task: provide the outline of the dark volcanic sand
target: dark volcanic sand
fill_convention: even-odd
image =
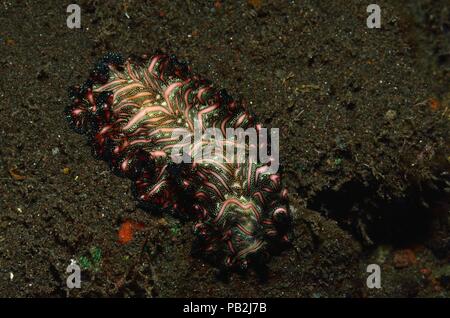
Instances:
[[[347,296],[449,297],[450,286],[449,186],[450,44],[450,4],[446,0],[394,1],[378,1],[382,8],[382,30],[366,29],[366,1],[217,1],[107,1],[77,1],[82,10],[82,30],[66,28],[66,6],[73,1],[0,1],[0,297],[49,296],[53,297],[122,296],[314,297]],[[129,181],[113,175],[104,162],[94,160],[84,138],[69,129],[62,112],[68,101],[66,88],[84,81],[95,60],[109,50],[139,54],[161,49],[191,62],[193,69],[236,96],[245,96],[264,126],[281,128],[281,153],[285,183],[290,190],[294,221],[294,248],[273,259],[266,273],[233,274],[228,279],[218,278],[214,267],[190,255],[193,238],[191,224],[167,215],[153,215],[138,208],[131,194]],[[66,286],[66,268],[72,258],[84,265],[82,289],[69,291]],[[118,244],[118,230],[123,221],[129,219],[145,223],[146,230],[137,232],[130,244]],[[382,268],[382,290],[371,290],[366,287],[366,265],[377,262]]]

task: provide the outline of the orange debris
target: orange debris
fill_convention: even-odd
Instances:
[[[5,42],[6,45],[11,46],[15,45],[17,43],[12,39],[6,39]]]
[[[432,97],[429,101],[429,105],[431,109],[431,110],[436,111],[440,107],[440,103],[437,99],[433,98]]]
[[[119,239],[119,243],[123,244],[127,244],[128,243],[133,239],[133,235],[135,230],[141,230],[144,228],[144,224],[137,222],[136,222],[129,220],[125,220],[127,221],[123,222],[119,230],[118,235]]]
[[[262,0],[248,0],[248,4],[252,6],[254,9],[258,10],[262,5]]]
[[[21,181],[26,179],[26,176],[21,175],[17,170],[16,168],[11,168],[10,170],[9,168],[9,173],[13,179],[17,181]]]

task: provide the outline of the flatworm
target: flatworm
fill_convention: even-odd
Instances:
[[[87,135],[95,156],[108,162],[115,173],[132,180],[132,190],[141,205],[151,210],[157,209],[170,210],[195,219],[194,231],[202,253],[231,268],[238,267],[245,268],[251,263],[267,262],[269,255],[289,245],[291,218],[287,202],[287,190],[282,188],[279,174],[260,173],[271,165],[250,161],[243,163],[221,162],[213,160],[202,160],[191,163],[175,163],[170,154],[180,139],[173,137],[174,130],[180,127],[193,131],[196,120],[201,122],[202,131],[207,127],[219,127],[223,131],[227,128],[260,128],[243,102],[234,100],[225,90],[216,90],[209,81],[192,73],[187,63],[179,61],[173,55],[159,54],[124,59],[119,53],[107,53],[97,64],[84,84],[70,88],[69,93],[71,102],[65,111],[67,119],[76,131]],[[207,146],[203,143],[195,146],[202,148]]]

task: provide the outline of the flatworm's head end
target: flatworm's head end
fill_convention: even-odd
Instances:
[[[108,52],[99,60],[98,65],[103,64],[107,65],[120,66],[124,64],[125,62],[125,60],[122,54],[117,52]]]
[[[109,79],[110,67],[119,68],[124,64],[124,59],[120,53],[110,52],[102,57],[96,64],[90,73],[89,77],[82,85],[69,87],[68,92],[70,103],[65,109],[64,114],[70,125],[77,133],[88,133],[91,129],[92,124],[96,124],[96,118],[102,110],[101,107],[95,107],[97,102],[93,93],[93,88],[94,84],[105,84]],[[101,116],[102,119],[107,117]],[[105,96],[99,96],[103,98]]]
[[[65,108],[64,113],[66,119],[69,123],[70,127],[76,132],[81,134],[86,133],[90,119],[89,118],[90,114],[89,113],[88,106],[84,100],[83,97],[82,87],[78,86],[73,86],[68,89],[70,104]]]

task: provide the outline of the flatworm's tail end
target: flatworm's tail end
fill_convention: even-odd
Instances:
[[[272,255],[278,255],[292,246],[292,224],[291,215],[289,211],[288,205],[283,202],[271,211],[261,214],[256,213],[254,214],[249,213],[249,209],[243,208],[238,205],[241,201],[237,204],[229,207],[214,220],[207,220],[198,222],[194,227],[194,232],[197,238],[198,255],[215,264],[223,267],[229,270],[240,269],[245,269],[252,265],[258,267],[267,264]]]

